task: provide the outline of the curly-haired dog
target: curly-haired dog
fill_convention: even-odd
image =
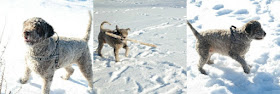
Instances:
[[[54,74],[55,70],[59,68],[63,68],[67,71],[66,75],[62,76],[63,79],[67,80],[74,71],[75,70],[71,67],[73,63],[77,64],[81,72],[88,82],[89,90],[92,91],[93,87],[93,79],[92,62],[88,45],[88,42],[90,35],[92,21],[92,17],[89,11],[90,18],[89,23],[87,29],[86,36],[82,39],[76,38],[56,37],[52,37],[55,33],[51,25],[49,25],[46,21],[41,18],[37,17],[31,18],[26,20],[23,25],[23,35],[25,43],[27,44],[28,50],[25,56],[26,66],[25,75],[20,79],[20,83],[25,84],[28,80],[30,76],[31,71],[32,71],[40,75],[43,80],[42,90],[42,94],[50,94],[50,88]]]
[[[221,29],[209,30],[202,32],[197,32],[189,22],[187,22],[187,23],[191,29],[196,38],[197,38],[196,49],[200,57],[198,67],[199,71],[203,74],[207,74],[203,68],[204,64],[208,63],[209,64],[213,64],[213,60],[209,60],[212,54],[217,53],[227,56],[231,57],[232,58],[241,64],[245,73],[249,74],[250,73],[250,69],[245,60],[245,55],[249,49],[250,48],[250,44],[253,39],[260,40],[264,38],[266,34],[264,30],[262,29],[261,25],[258,21],[254,20],[250,21],[240,28],[235,27],[234,31],[231,27],[231,30]]]
[[[103,25],[106,23],[111,24],[106,21],[105,21],[101,23],[100,28],[100,32],[98,36],[98,44],[99,42],[97,50],[99,56],[103,57],[103,54],[102,56],[101,51],[103,47],[104,43],[108,43],[110,46],[114,48],[115,61],[117,62],[121,61],[119,59],[119,52],[120,48],[124,48],[126,51],[125,50],[125,55],[127,58],[129,51],[129,49],[127,45],[127,41],[125,41],[125,39],[128,35],[128,31],[130,31],[130,28],[124,29],[119,29],[117,25],[116,26],[116,32],[115,30],[105,29],[104,30]],[[118,39],[107,35],[104,33],[107,32],[112,33],[118,35],[122,37],[122,39]]]

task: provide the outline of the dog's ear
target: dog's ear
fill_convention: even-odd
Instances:
[[[252,23],[247,23],[245,26],[245,32],[249,34],[251,33],[252,27]]]
[[[45,22],[39,22],[39,24],[37,24],[37,29],[39,36],[42,36],[40,37],[45,36],[47,37],[45,38],[48,38],[54,35],[54,31],[52,27],[52,26]]]
[[[125,29],[128,31],[130,31],[130,28]]]
[[[48,38],[54,35],[54,31],[52,26],[47,23],[46,24],[44,29],[47,34],[47,38]]]
[[[116,24],[116,30],[119,31],[120,31],[120,30]]]

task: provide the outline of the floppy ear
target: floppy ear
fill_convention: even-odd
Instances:
[[[39,22],[39,24],[37,24],[38,30],[37,28],[39,36],[42,36],[40,37],[45,36],[47,37],[45,38],[48,38],[54,35],[54,31],[52,27],[52,26],[45,22]]]
[[[125,29],[128,31],[130,31],[130,28]]]
[[[245,25],[245,29],[246,33],[250,34],[252,29],[252,23],[248,23]]]
[[[54,35],[54,31],[52,26],[47,23],[46,22],[45,31],[46,33],[47,31],[47,38],[48,38]]]

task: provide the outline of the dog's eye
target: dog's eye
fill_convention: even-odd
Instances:
[[[26,31],[23,33],[26,35],[30,35],[30,32]]]

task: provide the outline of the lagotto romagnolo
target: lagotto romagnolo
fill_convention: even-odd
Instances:
[[[215,53],[217,53],[223,55],[228,56],[235,60],[241,64],[245,73],[249,74],[250,72],[250,68],[246,62],[245,59],[245,55],[248,51],[250,47],[250,44],[253,39],[258,40],[260,40],[264,38],[266,34],[264,30],[262,29],[261,25],[258,21],[254,20],[247,22],[246,24],[239,28],[233,27],[235,28],[227,29],[219,29],[207,30],[203,32],[197,32],[192,25],[188,22],[187,23],[191,29],[197,40],[196,47],[196,49],[199,55],[199,60],[198,69],[202,74],[206,74],[206,72],[203,68],[203,67],[206,63],[209,64],[213,64],[213,60],[209,60],[211,56]]]
[[[89,13],[89,23],[87,29],[86,34],[84,38],[71,38],[56,36],[54,35],[55,33],[51,25],[41,18],[35,17],[28,19],[23,23],[23,34],[24,40],[27,46],[27,51],[25,56],[26,66],[25,73],[23,77],[19,81],[23,84],[27,83],[27,82],[30,77],[30,72],[34,72],[39,75],[43,79],[42,88],[42,94],[50,94],[50,88],[53,78],[55,71],[59,68],[63,68],[67,71],[66,75],[61,77],[66,80],[73,74],[74,70],[72,67],[72,64],[77,64],[81,72],[88,82],[89,91],[92,92],[93,88],[93,80],[92,61],[91,56],[88,45],[88,41],[90,37],[90,34],[92,22],[92,16],[90,11]]]

